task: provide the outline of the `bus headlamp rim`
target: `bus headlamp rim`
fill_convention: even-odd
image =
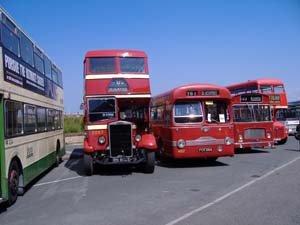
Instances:
[[[103,135],[98,138],[98,142],[101,146],[102,145],[104,144],[106,140],[105,135],[104,137]]]
[[[137,134],[135,137],[135,141],[138,142],[140,142],[142,138],[141,135]]]
[[[185,147],[185,143],[184,139],[179,139],[177,142],[177,147],[181,149]]]

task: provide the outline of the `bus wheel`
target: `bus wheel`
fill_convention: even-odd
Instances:
[[[153,152],[145,152],[146,161],[145,164],[144,164],[142,169],[144,173],[148,173],[149,174],[154,172],[155,166],[155,152],[151,151]]]
[[[13,160],[9,168],[8,179],[8,193],[9,195],[8,204],[11,205],[16,201],[18,197],[19,183],[20,171],[19,166],[16,160]]]
[[[84,158],[83,160],[85,173],[87,176],[91,176],[93,173],[93,159],[91,154],[88,154],[84,153]]]
[[[280,145],[282,145],[286,143],[287,141],[287,137],[283,139],[280,140],[280,142],[279,140],[277,144]]]
[[[62,158],[61,153],[60,146],[59,142],[57,142],[56,153],[56,158],[55,165],[57,168],[62,161],[63,161]]]

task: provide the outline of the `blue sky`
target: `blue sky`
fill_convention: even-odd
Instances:
[[[227,85],[257,78],[270,77],[283,80],[285,84],[289,101],[300,100],[300,0],[294,0],[164,0],[87,0],[83,1],[59,0],[0,0],[0,4],[38,45],[55,61],[62,70],[64,75],[65,107],[66,112],[78,112],[83,93],[83,59],[86,51],[97,49],[133,49],[144,50],[148,55],[152,94],[155,95],[180,85],[191,83],[211,83],[221,85]]]

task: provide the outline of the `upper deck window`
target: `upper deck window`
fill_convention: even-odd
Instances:
[[[280,94],[278,93],[284,93],[284,89],[283,85],[274,85],[274,93]]]
[[[22,32],[20,37],[21,46],[20,44],[21,50],[21,56],[23,60],[32,66],[33,66],[33,45],[31,41],[30,41]]]
[[[89,64],[90,72],[93,73],[103,73],[112,72],[116,72],[115,58],[111,57],[99,57],[97,58],[90,58],[89,60]]]
[[[116,117],[116,103],[114,98],[90,98],[92,99],[88,99],[88,109],[89,121],[92,122],[98,122],[103,120],[112,119]]]
[[[2,39],[3,45],[17,56],[19,56],[19,39],[17,35],[13,32],[9,30],[6,26],[1,26],[2,28]]]
[[[203,118],[203,116],[202,107],[200,102],[189,102],[185,101],[187,102],[179,102],[175,103],[174,108],[174,118],[176,123],[191,123],[202,122]]]
[[[144,58],[125,57],[124,57],[121,57],[120,60],[120,68],[121,72],[138,73],[144,73],[145,71]]]
[[[260,85],[261,94],[262,93],[271,93],[272,92],[272,88],[271,85]]]

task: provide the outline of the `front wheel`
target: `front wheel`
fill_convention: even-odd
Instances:
[[[20,169],[18,164],[16,160],[14,160],[13,162],[12,160],[10,167],[9,166],[8,181],[8,204],[11,205],[17,200],[18,196],[19,185]]]
[[[286,143],[288,138],[287,137],[283,139],[282,139],[276,143],[278,144],[276,145],[282,145]]]
[[[93,159],[91,154],[84,153],[84,157],[83,160],[85,173],[87,176],[91,176],[93,173]]]
[[[144,173],[148,173],[149,174],[154,172],[155,166],[155,152],[150,152],[146,151],[145,154],[146,159],[145,164],[144,164],[142,169]]]

